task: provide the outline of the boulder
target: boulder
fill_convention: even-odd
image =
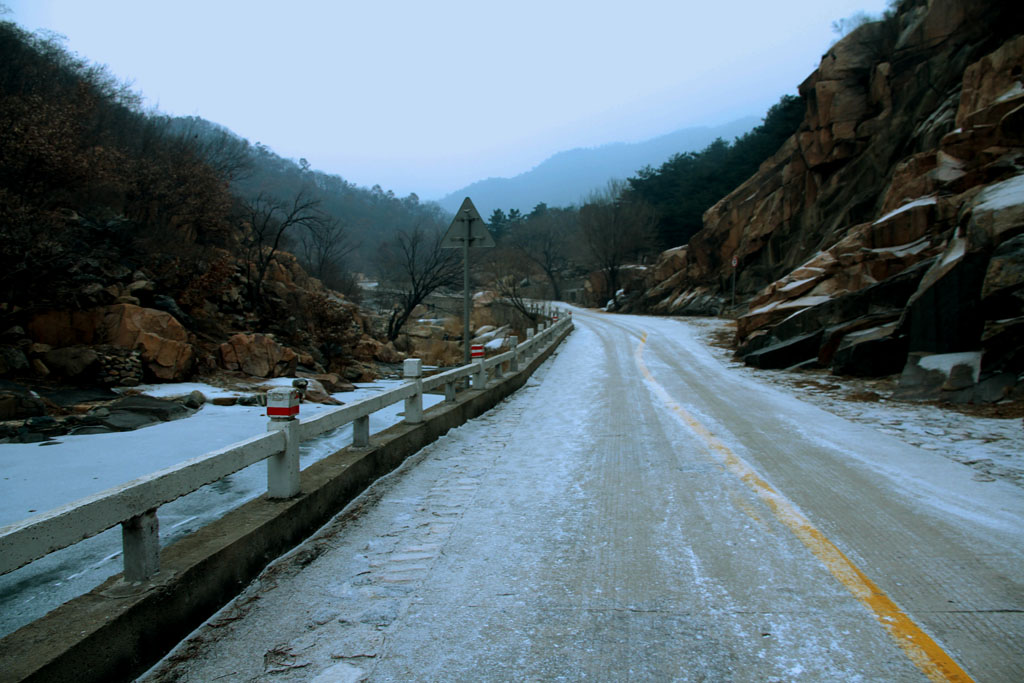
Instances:
[[[99,356],[92,348],[83,346],[76,346],[51,350],[43,356],[44,363],[51,372],[67,380],[91,382],[95,380],[99,367]]]
[[[400,363],[405,359],[405,354],[396,350],[394,343],[389,341],[389,342],[380,346],[377,350],[373,359],[383,363],[393,364]]]
[[[123,397],[106,406],[92,411],[81,418],[78,425],[71,430],[71,434],[91,434],[111,432],[131,431],[162,422],[180,419],[190,416],[194,411],[177,401],[160,399],[143,395]]]
[[[995,320],[1013,318],[1024,316],[1024,235],[1019,235],[1006,241],[997,248],[989,260],[981,290],[981,305],[986,320]]]
[[[745,364],[762,369],[775,369],[792,367],[810,359],[816,360],[823,336],[823,329],[815,332],[776,343],[748,354],[742,358]]]
[[[321,373],[317,374],[304,372],[296,372],[297,377],[314,380],[320,383],[328,393],[350,392],[355,390],[354,386],[336,373]]]
[[[962,390],[971,388],[980,380],[981,356],[980,351],[957,353],[931,354],[926,352],[912,351],[908,356],[893,397],[903,400],[952,400],[956,402],[967,402],[972,396]]]
[[[984,352],[983,359],[983,367],[986,374],[1003,371],[1019,375],[1024,374],[1024,316],[1008,319],[987,321],[982,334],[981,345]]]
[[[142,362],[148,375],[156,380],[175,381],[185,379],[191,370],[194,356],[185,328],[169,313],[128,304],[117,304],[85,311],[50,311],[34,316],[28,326],[32,338],[37,342],[57,347],[105,344],[131,350],[140,350]]]
[[[307,384],[304,395],[304,399],[311,402],[329,405],[341,405],[342,402],[332,397],[325,387],[318,380],[310,378],[306,378]]]
[[[848,375],[866,377],[877,377],[899,373],[905,364],[906,354],[906,341],[898,336],[898,321],[888,324],[847,334],[843,338],[831,360],[832,373],[838,375]]]
[[[970,213],[967,231],[969,247],[973,250],[982,249],[992,249],[1016,235],[1024,233],[1024,173],[990,185],[975,195],[968,206]]]
[[[352,356],[359,361],[368,362],[373,361],[380,352],[383,344],[377,340],[365,334],[360,339],[352,350]]]
[[[951,353],[978,350],[980,343],[983,321],[980,305],[980,295],[989,259],[981,252],[966,252],[966,242],[962,237],[952,240],[943,255],[931,266],[907,304],[902,333],[907,336],[910,351],[937,353]]]
[[[294,375],[298,357],[292,349],[279,345],[272,337],[262,334],[235,334],[220,346],[220,359],[222,367],[226,369],[240,371],[250,376],[268,378]]]
[[[0,346],[0,376],[5,375],[14,375],[23,372],[29,368],[29,362],[24,352],[18,348],[10,346]]]
[[[13,388],[0,388],[0,421],[23,419],[38,416],[46,415],[46,407],[42,399],[33,392],[27,390],[11,387]]]

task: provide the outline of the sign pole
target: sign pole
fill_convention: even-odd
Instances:
[[[469,265],[470,251],[470,239],[463,240],[464,279],[464,294],[463,309],[464,317],[463,334],[464,356],[464,365],[470,364],[470,327],[471,305]],[[467,233],[471,234],[471,228]]]
[[[738,263],[738,258],[735,256],[733,256],[732,261],[732,272],[731,276],[732,284],[731,291],[731,307],[734,308],[735,306],[735,294],[736,274],[736,270]]]
[[[482,218],[470,199],[466,197],[441,241],[441,248],[461,248],[463,257],[463,278],[464,292],[463,311],[464,323],[463,328],[464,364],[469,364],[471,357],[470,345],[472,301],[470,289],[470,249],[494,247],[495,243]],[[479,224],[476,235],[473,229],[473,223]]]

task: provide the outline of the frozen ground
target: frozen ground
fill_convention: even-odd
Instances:
[[[59,437],[44,444],[0,444],[0,526],[11,524],[266,431],[266,409],[258,406],[219,406],[208,403],[190,417],[129,432]],[[0,636],[5,635],[91,588],[121,570],[121,537],[117,527],[0,577]],[[266,491],[266,464],[258,463],[160,508],[161,544],[165,546]],[[301,445],[300,460],[302,469],[351,443],[351,427],[345,426]],[[192,390],[199,390],[209,399],[243,393],[202,384],[188,383],[142,386],[140,392],[159,397],[188,395]],[[333,395],[339,401],[350,402],[393,388],[401,381],[385,380],[358,386],[356,391]],[[371,432],[381,431],[400,420],[401,401],[371,415]],[[301,407],[301,417],[310,417],[334,407],[306,402]],[[424,395],[424,408],[439,402],[444,397]],[[290,385],[289,378],[264,383]]]
[[[771,383],[774,387],[849,420],[873,426],[879,432],[890,435],[910,445],[934,452],[975,469],[974,479],[982,482],[1000,479],[1024,487],[1024,423],[1021,405],[992,406],[983,412],[991,414],[1008,413],[1011,417],[986,417],[931,403],[918,403],[887,399],[895,387],[894,378],[876,379],[838,378],[825,371],[755,370],[732,358],[732,351],[724,346],[725,339],[733,334],[733,322],[715,318],[685,318],[685,322],[707,345],[720,362],[741,375]]]

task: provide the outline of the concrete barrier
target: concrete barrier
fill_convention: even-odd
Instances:
[[[95,589],[0,640],[0,681],[88,682],[93,681],[128,681],[140,675],[252,581],[272,560],[301,543],[377,479],[398,467],[405,459],[450,430],[483,413],[521,387],[573,328],[567,324],[550,345],[535,355],[522,369],[422,412],[422,423],[400,423],[369,438],[367,447],[349,446],[301,471],[301,493],[289,499],[274,499],[265,494],[160,551],[160,572],[146,582],[126,582],[122,575],[114,576]]]

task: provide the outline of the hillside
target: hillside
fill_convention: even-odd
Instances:
[[[829,367],[838,374],[875,375],[903,372],[898,396],[966,401],[993,401],[1024,394],[1024,79],[1020,10],[999,2],[966,3],[955,0],[904,0],[892,18],[862,26],[834,45],[799,89],[807,110],[797,132],[750,178],[704,213],[703,228],[685,246],[663,253],[625,309],[667,314],[716,313],[730,308],[730,280],[735,274],[738,355],[756,367]]]
[[[614,143],[593,148],[579,148],[557,153],[529,171],[510,178],[490,178],[473,183],[438,200],[441,207],[452,213],[456,212],[465,197],[470,196],[483,215],[488,217],[494,209],[517,208],[526,213],[539,203],[555,206],[579,205],[591,191],[602,189],[611,178],[625,179],[648,165],[658,166],[673,155],[703,148],[718,138],[731,140],[753,128],[759,121],[754,117],[746,117],[719,126],[686,128],[638,143]]]
[[[68,52],[49,36],[28,33],[11,22],[0,21],[0,420],[44,415],[47,409],[27,386],[131,387],[149,381],[179,381],[193,376],[238,372],[259,377],[290,375],[301,370],[333,382],[373,377],[372,361],[396,362],[402,355],[373,338],[382,334],[378,322],[333,288],[344,283],[345,257],[361,244],[369,253],[402,228],[443,219],[437,206],[421,206],[415,196],[400,199],[378,188],[364,189],[286,159],[200,119],[174,119],[142,109],[141,98],[102,69]]]

